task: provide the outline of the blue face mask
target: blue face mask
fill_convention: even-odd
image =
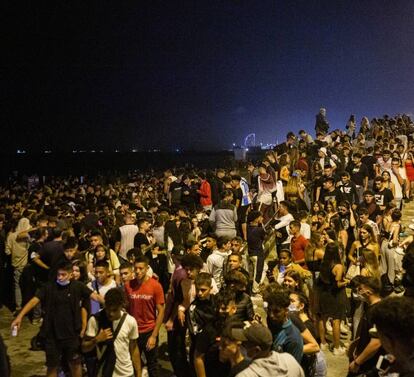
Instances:
[[[56,280],[56,283],[61,286],[68,286],[66,285],[70,284],[70,280],[64,281],[62,282],[58,280]]]

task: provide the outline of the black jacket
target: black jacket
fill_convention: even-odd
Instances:
[[[236,295],[236,302],[237,310],[235,314],[233,315],[232,320],[240,320],[241,322],[248,321],[252,321],[254,316],[254,312],[253,305],[252,301],[249,295],[243,292],[241,292]]]

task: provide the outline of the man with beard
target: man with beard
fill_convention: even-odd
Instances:
[[[341,201],[338,205],[337,210],[338,216],[340,221],[343,228],[348,234],[348,245],[353,242],[355,238],[354,233],[354,227],[355,229],[357,218],[356,220],[355,215],[353,209],[348,201]]]

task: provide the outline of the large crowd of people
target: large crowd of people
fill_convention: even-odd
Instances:
[[[31,345],[45,350],[47,375],[139,377],[146,371],[150,377],[160,376],[158,348],[160,331],[167,331],[168,354],[173,374],[178,377],[327,376],[326,353],[350,358],[348,376],[414,375],[414,276],[414,248],[401,223],[404,206],[414,198],[414,124],[407,115],[369,119],[363,116],[359,126],[352,114],[344,129],[330,130],[325,108],[316,117],[315,138],[303,130],[288,133],[285,142],[266,152],[262,160],[231,168],[208,171],[173,169],[156,174],[134,172],[110,182],[104,177],[85,178],[82,182],[77,177],[54,177],[31,189],[19,183],[0,188],[0,303],[11,309],[15,317],[11,329],[14,335],[19,333],[25,315],[41,329]]]

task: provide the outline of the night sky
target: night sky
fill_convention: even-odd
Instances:
[[[229,148],[233,142],[240,144],[247,133],[255,132],[257,142],[281,142],[288,130],[298,131],[301,127],[313,132],[315,115],[321,106],[327,107],[331,127],[343,127],[352,112],[360,119],[363,115],[372,116],[414,111],[414,1],[349,0],[339,1],[198,0],[194,1],[153,1],[119,2],[85,1],[80,5],[73,1],[33,2],[26,9],[5,9],[7,39],[2,53],[1,151],[14,151],[18,148],[29,150],[115,149],[148,148],[214,149]]]

